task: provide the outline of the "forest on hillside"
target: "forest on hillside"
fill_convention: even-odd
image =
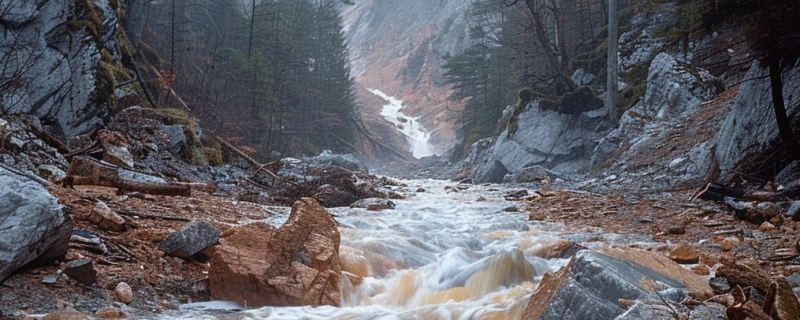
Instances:
[[[340,145],[333,137],[353,141],[353,96],[346,49],[337,6],[342,5],[339,0],[217,1],[200,0],[146,1],[128,1],[125,23],[130,40],[144,64],[139,64],[138,69],[146,75],[148,91],[158,93],[147,95],[150,102],[161,108],[187,109],[199,122],[204,130],[232,142],[243,150],[263,157],[275,152],[294,156],[319,154],[324,149],[335,149]]]

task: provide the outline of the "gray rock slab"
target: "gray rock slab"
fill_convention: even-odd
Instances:
[[[158,249],[170,255],[186,259],[203,250],[217,243],[221,232],[206,221],[196,219],[191,222],[179,230],[169,235],[164,241],[159,244]]]
[[[625,314],[621,319],[638,319],[642,317],[658,319],[665,315],[664,310],[647,306],[638,305],[627,310],[619,305],[619,299],[646,302],[661,302],[660,297],[652,291],[656,288],[663,297],[676,303],[686,296],[684,284],[647,267],[591,250],[582,250],[577,253],[567,270],[562,270],[549,280],[544,281],[540,287],[549,292],[536,292],[531,298],[531,302],[538,301],[536,308],[530,304],[526,310],[527,316],[540,314],[539,319],[612,319]],[[549,301],[538,300],[549,296]]]
[[[717,161],[722,172],[721,179],[730,178],[734,173],[733,169],[743,160],[753,156],[762,154],[773,139],[778,137],[777,123],[772,105],[771,88],[767,70],[758,66],[757,62],[754,62],[743,79],[754,79],[740,84],[732,109],[728,114],[714,140],[716,147],[715,153]],[[800,104],[797,103],[797,99],[800,95],[800,68],[794,68],[783,73],[783,92],[786,105],[786,112],[791,123],[797,123],[800,119]]]
[[[41,185],[25,177],[14,174],[0,167],[0,280],[4,279],[14,271],[26,265],[43,265],[51,262],[56,258],[65,254],[67,249],[72,229],[72,221],[64,215],[56,199]]]

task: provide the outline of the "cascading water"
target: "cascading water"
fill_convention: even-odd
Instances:
[[[380,114],[385,119],[393,124],[397,130],[401,132],[406,138],[410,145],[410,150],[415,158],[420,158],[435,155],[429,142],[430,135],[415,118],[407,116],[400,112],[404,108],[403,101],[387,95],[379,90],[375,89],[367,89],[372,93],[389,102],[388,104],[384,105]]]
[[[268,307],[234,312],[238,319],[517,319],[545,271],[556,271],[567,263],[566,259],[545,260],[536,256],[558,240],[554,231],[528,222],[526,212],[505,212],[510,203],[504,200],[504,190],[498,190],[496,186],[472,186],[453,191],[446,181],[428,180],[403,181],[409,186],[398,191],[413,195],[405,200],[395,200],[396,209],[376,211],[356,208],[334,208],[329,210],[340,224],[341,242],[339,257],[342,269],[363,277],[363,282],[355,286],[343,279],[341,307]],[[224,305],[217,302],[188,305],[163,317],[173,319],[216,319]],[[266,220],[278,227],[288,218],[288,211]],[[427,191],[414,193],[419,187]]]

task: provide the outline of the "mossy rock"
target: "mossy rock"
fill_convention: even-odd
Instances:
[[[542,110],[551,110],[563,114],[576,114],[592,110],[598,109],[603,107],[603,101],[596,97],[591,88],[585,86],[566,94],[557,100],[543,99],[540,101],[539,105]]]
[[[647,82],[643,82],[638,84],[629,86],[622,90],[620,93],[616,104],[617,114],[620,115],[634,106],[644,95],[646,91]]]
[[[198,119],[193,117],[186,111],[180,109],[172,108],[164,108],[162,109],[156,109],[155,112],[158,116],[162,117],[168,124],[179,124],[193,126],[193,124],[198,122]]]
[[[205,158],[210,165],[215,166],[222,166],[223,164],[222,155],[221,151],[219,147],[208,147],[204,146],[202,149],[202,153]]]

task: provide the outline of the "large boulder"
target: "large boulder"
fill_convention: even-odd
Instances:
[[[695,112],[702,101],[710,99],[716,92],[716,88],[711,81],[714,77],[706,71],[679,62],[672,56],[663,52],[657,55],[650,64],[647,81],[648,87],[646,91],[641,111],[643,115],[656,119],[672,119]]]
[[[698,298],[710,297],[713,292],[706,282],[699,276],[664,257],[652,253],[627,249],[612,249],[606,248],[599,251],[583,250],[578,252],[570,263],[559,272],[546,274],[536,291],[531,297],[524,313],[523,319],[613,319],[626,311],[619,303],[625,300],[661,303],[661,297],[676,303],[681,301],[689,293]]]
[[[66,217],[56,199],[41,185],[25,177],[19,176],[4,169],[0,168],[0,282],[17,269],[26,265],[44,265],[65,254],[68,248],[69,240],[72,230],[72,220]]]
[[[220,245],[213,247],[209,250],[211,266],[209,274],[209,288],[212,299],[234,301],[242,305],[253,306],[276,306],[327,305],[340,306],[340,292],[339,283],[342,275],[338,256],[340,237],[337,223],[329,213],[312,198],[304,198],[294,204],[290,216],[285,224],[278,229],[263,223],[255,223],[242,226],[225,233],[220,240]]]
[[[5,10],[0,20],[5,30],[0,36],[0,55],[6,59],[0,83],[0,100],[5,101],[0,107],[0,113],[13,114],[32,114],[48,121],[52,126],[51,131],[70,137],[100,125],[108,115],[107,103],[113,93],[113,82],[107,82],[108,74],[101,75],[100,61],[103,48],[119,58],[116,35],[117,18],[108,0],[92,0],[90,8],[84,10],[73,0],[48,0],[34,1],[0,0],[0,6]],[[101,22],[96,26],[91,17],[100,17]],[[102,43],[105,48],[97,47]]]
[[[761,68],[754,62],[744,79],[753,79],[744,82],[740,85],[731,111],[727,116],[714,140],[716,145],[715,156],[722,174],[722,180],[729,178],[733,175],[738,164],[748,158],[762,154],[772,141],[778,137],[777,121],[772,105],[771,87],[767,69]],[[786,111],[794,128],[798,128],[800,121],[800,107],[796,97],[800,96],[800,68],[793,68],[783,74],[783,93],[785,101]]]
[[[523,168],[538,165],[560,173],[577,171],[585,168],[598,141],[610,128],[607,119],[606,110],[600,109],[574,114],[566,114],[551,110],[541,110],[538,100],[531,103],[518,117],[518,130],[510,138],[507,131],[503,132],[488,149],[482,152],[483,156],[471,156],[474,165],[472,176],[477,182],[501,182],[506,173],[514,174]]]

